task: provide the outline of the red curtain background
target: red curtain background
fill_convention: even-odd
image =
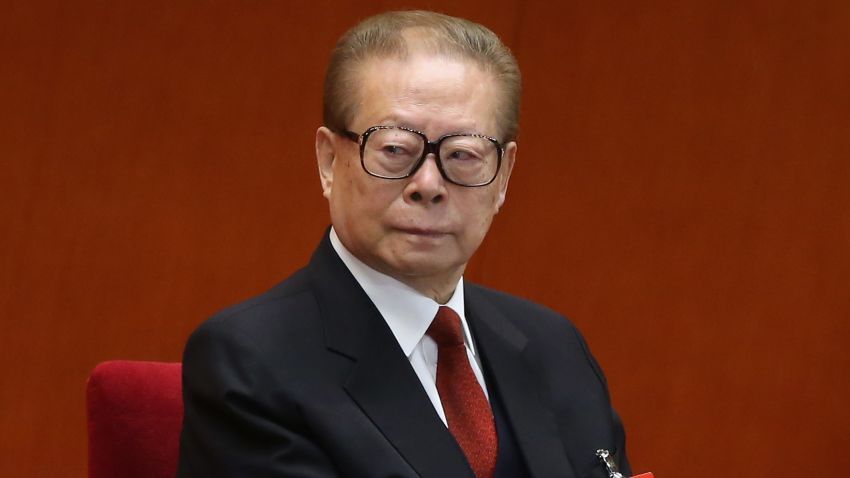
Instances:
[[[320,93],[324,66],[335,38],[364,15],[402,6],[432,8],[480,21],[498,32],[518,56],[525,82],[518,161],[505,207],[467,273],[470,279],[542,302],[570,316],[584,332],[609,377],[613,398],[625,421],[634,468],[666,477],[746,476],[752,478],[822,475],[849,447],[850,354],[845,347],[850,331],[850,2],[757,1],[549,2],[532,0],[368,2],[340,1],[6,1],[0,19],[0,420],[0,476],[85,476],[84,382],[95,363],[114,358],[178,361],[188,333],[214,311],[268,288],[306,262],[328,222],[314,162],[313,134],[320,121]]]

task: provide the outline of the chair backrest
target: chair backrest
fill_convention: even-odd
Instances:
[[[176,475],[180,433],[183,415],[182,398],[181,363],[126,361],[107,361],[99,364],[90,375],[87,385],[86,396],[89,445],[89,478],[172,478]]]

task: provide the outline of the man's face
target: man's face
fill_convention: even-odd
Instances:
[[[361,168],[358,144],[321,127],[317,133],[317,153],[324,194],[329,201],[332,224],[340,239],[347,249],[369,266],[436,298],[434,291],[447,286],[452,288],[463,272],[465,265],[482,241],[495,214],[503,202],[516,151],[516,143],[507,144],[498,176],[493,183],[482,187],[465,187],[448,183],[440,174],[432,154],[410,178],[395,180],[381,179],[369,175]],[[500,140],[496,108],[500,93],[495,79],[472,62],[419,53],[404,60],[391,59],[370,60],[361,66],[359,90],[352,93],[359,102],[349,130],[360,133],[375,125],[403,126],[421,131],[432,141],[451,133],[480,133]]]

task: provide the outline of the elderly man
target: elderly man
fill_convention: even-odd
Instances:
[[[332,225],[307,266],[265,294],[222,312],[203,324],[190,338],[184,354],[185,415],[179,472],[180,477],[549,477],[602,478],[608,475],[595,455],[597,449],[611,450],[624,472],[628,471],[622,426],[611,408],[604,376],[575,328],[560,315],[527,301],[464,282],[463,272],[505,199],[509,178],[515,163],[520,76],[514,57],[492,32],[472,22],[429,12],[391,12],[367,19],[342,37],[332,55],[324,90],[324,122],[316,134],[316,153],[323,194],[328,200]]]

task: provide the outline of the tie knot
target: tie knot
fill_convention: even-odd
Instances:
[[[426,334],[433,338],[439,347],[446,346],[455,346],[463,344],[463,335],[460,318],[456,312],[449,307],[441,306],[439,309]]]

